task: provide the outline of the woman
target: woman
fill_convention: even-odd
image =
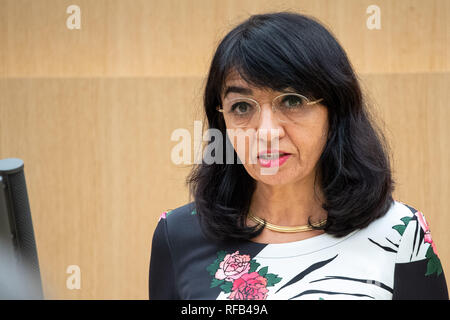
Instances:
[[[204,95],[204,105],[209,128],[220,130],[239,162],[219,161],[205,161],[194,168],[187,181],[194,201],[162,214],[153,237],[150,266],[149,299],[390,299],[448,299],[448,292],[442,267],[426,221],[421,212],[392,198],[393,186],[390,164],[383,137],[370,118],[355,74],[345,52],[330,32],[312,17],[288,12],[253,15],[229,32],[218,46],[211,64]],[[244,135],[248,143],[239,145],[237,141]],[[215,157],[226,152],[227,148],[214,151]]]

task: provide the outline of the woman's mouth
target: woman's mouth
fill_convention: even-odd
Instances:
[[[284,164],[288,159],[291,155],[292,154],[281,152],[277,152],[273,153],[262,153],[258,155],[258,162],[261,166],[266,168],[280,166]]]

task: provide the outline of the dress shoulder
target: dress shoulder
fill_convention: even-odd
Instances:
[[[184,252],[186,252],[186,248],[195,243],[193,240],[198,237],[198,232],[195,219],[192,215],[196,214],[193,201],[192,202],[174,209],[167,209],[160,214],[156,228],[153,235],[150,261],[149,282],[149,298],[153,300],[164,299],[179,299],[178,278],[180,262]]]
[[[186,219],[189,215],[193,215],[196,214],[195,206],[195,202],[191,202],[184,205],[171,209],[167,209],[163,211],[159,218],[160,219],[168,219],[170,215],[170,221],[174,220],[175,221],[182,219]]]
[[[206,237],[200,225],[197,213],[195,207],[195,202],[191,202],[175,208],[166,211],[161,214],[160,218],[165,220],[167,227],[167,235],[171,245],[175,251],[185,251],[186,245],[204,245],[205,241],[207,241]]]
[[[408,214],[401,218],[403,225],[401,224],[394,226],[397,232],[401,235],[401,239],[396,260],[397,263],[406,263],[418,261],[426,259],[430,259],[434,260],[430,262],[436,266],[434,266],[433,270],[438,273],[442,273],[442,268],[438,256],[437,248],[432,238],[430,226],[427,221],[423,212],[404,203],[400,203],[409,209]]]
[[[393,299],[443,299],[448,300],[448,291],[445,277],[435,242],[432,239],[430,226],[426,220],[424,213],[413,207],[401,202],[397,202],[406,208],[403,215],[400,219],[402,223],[392,226],[401,237],[398,247],[395,264]]]

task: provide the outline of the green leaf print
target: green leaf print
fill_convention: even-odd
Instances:
[[[409,221],[413,218],[411,217],[406,216],[400,219],[400,220],[404,222],[405,225],[408,225]]]
[[[250,262],[250,266],[249,273],[255,272],[257,268],[258,268],[260,264],[258,263],[253,259]]]
[[[231,291],[232,288],[233,282],[226,281],[222,286],[221,284],[220,288],[226,293],[232,292]]]
[[[267,280],[267,286],[274,286],[274,285],[282,280],[282,278],[278,277],[276,274],[268,273],[265,276],[265,277]]]
[[[264,266],[266,267],[261,268],[258,272],[259,275],[263,277],[267,274],[268,270],[268,266]]]
[[[217,258],[214,263],[210,264],[206,269],[209,273],[210,275],[214,276],[216,272],[219,267],[219,263],[220,263]]]
[[[394,229],[399,232],[400,235],[404,235],[403,234],[406,228],[406,226],[402,225],[396,225],[392,227]]]
[[[220,262],[223,260],[226,255],[226,251],[222,251],[224,250],[217,252],[217,259],[215,259],[215,261],[206,268],[210,275],[214,276],[217,270],[220,266]]]
[[[427,276],[437,273],[437,277],[438,276],[442,273],[442,266],[440,260],[436,254],[435,254],[431,245],[430,246],[426,253],[426,257],[428,258],[427,269],[427,270],[425,274]]]
[[[211,283],[210,288],[213,288],[218,286],[224,283],[224,280],[219,280],[215,278],[213,278]]]
[[[406,227],[412,218],[413,217],[405,216],[400,219],[403,223],[403,225],[394,225],[392,228],[396,230],[401,235],[403,235],[404,231],[405,231]]]
[[[225,252],[227,251],[222,250],[218,252],[217,255],[218,258],[217,258],[219,261],[220,262],[223,260],[227,253]]]

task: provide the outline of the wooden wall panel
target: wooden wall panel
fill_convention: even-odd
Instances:
[[[381,30],[368,30],[366,8],[375,2],[363,0],[295,0],[291,1],[247,0],[132,0],[77,0],[82,12],[82,27],[79,31],[66,29],[66,8],[74,2],[63,0],[0,0],[0,158],[19,156],[24,162],[46,297],[60,299],[146,299],[151,237],[161,211],[187,203],[188,197],[184,182],[189,166],[177,166],[170,161],[170,152],[176,142],[169,140],[175,128],[186,128],[193,133],[193,120],[202,120],[201,99],[205,77],[215,46],[231,27],[254,13],[288,9],[316,16],[332,30],[346,50],[385,129],[393,152],[394,175],[397,182],[395,197],[422,210],[430,223],[446,274],[450,274],[449,226],[450,218],[445,208],[449,207],[450,182],[449,119],[450,49],[450,1],[444,0],[385,0],[375,1],[381,10]],[[72,264],[79,265],[82,273],[81,290],[67,290],[65,269]]]
[[[288,9],[316,16],[333,31],[347,50],[352,61],[359,71],[365,73],[450,71],[450,2],[446,0],[378,0],[291,0],[285,1],[263,0],[132,0],[80,0],[75,3],[81,8],[81,30],[69,30],[66,26],[66,8],[74,2],[67,0],[0,0],[0,58],[0,76],[17,77],[32,77],[53,76],[62,77],[85,76],[204,76],[216,44],[231,27],[246,18],[249,14]],[[381,8],[381,30],[369,30],[366,26],[367,15],[366,8],[375,3]]]
[[[0,80],[1,158],[14,156],[24,160],[31,207],[46,297],[63,298],[146,298],[148,291],[148,266],[152,233],[162,209],[184,204],[189,200],[183,181],[188,172],[187,167],[172,164],[170,156],[171,149],[177,142],[171,142],[171,132],[179,127],[193,131],[195,93],[202,79],[197,78],[137,79],[16,79]],[[66,268],[70,265],[80,265],[82,277],[81,290],[67,290],[66,285]]]

